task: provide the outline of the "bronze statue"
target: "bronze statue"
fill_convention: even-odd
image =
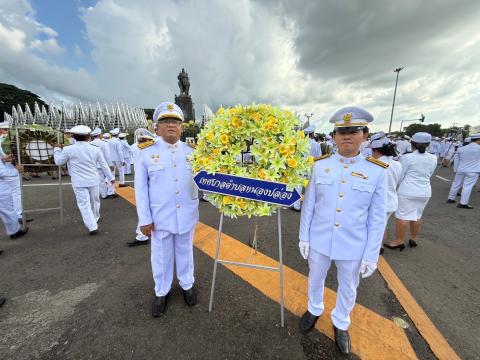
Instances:
[[[188,73],[184,71],[186,70],[183,67],[182,70],[179,74],[177,78],[179,79],[178,83],[180,90],[180,95],[189,95],[190,81],[189,83]]]

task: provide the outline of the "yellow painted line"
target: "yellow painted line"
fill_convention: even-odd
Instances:
[[[415,325],[421,335],[426,341],[437,358],[441,360],[455,360],[460,358],[451,347],[443,336],[404,285],[384,258],[380,256],[378,265],[378,269],[390,288]]]
[[[390,320],[381,316],[357,303],[351,315],[352,324],[349,330],[352,342],[352,350],[363,359],[418,359],[404,331]],[[284,292],[285,308],[292,313],[300,317],[307,308],[307,277],[284,265]],[[275,267],[279,266],[277,261],[259,252],[255,254],[252,248],[225,234],[222,233],[220,253],[220,259],[243,262]],[[231,265],[223,265],[272,300],[279,302],[279,272],[264,271],[259,277],[259,270]],[[214,259],[217,234],[217,229],[213,228],[202,223],[198,223],[195,232],[194,245],[200,250]],[[334,335],[330,315],[335,305],[336,293],[332,290],[325,287],[325,311],[316,324],[317,329],[334,340]],[[132,187],[116,188],[117,193],[131,203],[135,205],[134,191]],[[221,301],[217,296],[216,303]],[[217,287],[222,286],[221,281]]]

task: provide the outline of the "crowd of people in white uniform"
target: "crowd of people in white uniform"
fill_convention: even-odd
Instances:
[[[473,134],[462,143],[453,139],[438,139],[425,132],[393,139],[381,131],[368,138],[368,124],[373,121],[373,116],[365,110],[357,107],[345,107],[332,115],[333,133],[326,136],[322,145],[315,140],[315,126],[308,126],[304,131],[311,144],[310,154],[316,160],[302,203],[298,202],[293,208],[300,211],[299,253],[309,262],[308,308],[300,322],[300,329],[305,332],[310,331],[324,310],[323,297],[324,281],[331,262],[336,261],[339,282],[337,304],[332,313],[336,344],[341,352],[350,353],[350,341],[348,330],[360,277],[368,277],[375,271],[378,258],[384,247],[403,250],[406,230],[410,228],[409,247],[416,247],[422,214],[431,196],[430,178],[439,164],[449,167],[452,163],[455,177],[447,202],[454,203],[460,187],[462,192],[458,208],[472,209],[468,202],[480,172],[480,134]],[[53,156],[56,166],[67,166],[79,210],[90,235],[97,235],[100,216],[100,200],[116,197],[114,185],[117,176],[119,187],[125,186],[125,175],[131,174],[131,163],[135,165],[135,188],[138,216],[137,237],[128,246],[146,245],[152,238],[151,257],[152,272],[155,283],[155,296],[152,306],[152,316],[157,317],[165,315],[173,281],[174,267],[187,305],[194,306],[197,298],[194,282],[193,241],[195,224],[198,220],[198,194],[194,185],[188,156],[193,149],[179,140],[182,132],[183,113],[176,104],[165,102],[156,107],[153,119],[157,125],[156,136],[142,135],[130,146],[125,139],[127,135],[116,128],[104,133],[98,128],[92,129],[82,124],[69,130],[73,138],[69,146],[55,144]],[[12,156],[1,153],[0,166],[0,213],[7,235],[14,239],[24,236],[29,228],[18,223],[22,213],[18,205],[19,183],[17,179],[23,168],[12,165]],[[396,238],[391,241],[386,241],[386,225],[392,214],[396,219]],[[8,132],[9,124],[0,123],[2,137]],[[0,297],[0,306],[6,300]]]

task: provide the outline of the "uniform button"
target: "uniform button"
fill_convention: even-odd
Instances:
[[[176,182],[179,180],[176,178],[173,180]]]
[[[342,178],[341,183],[346,183],[347,182],[344,178],[343,180]]]
[[[176,164],[173,164],[173,167],[176,167]]]
[[[337,207],[336,212],[341,212],[342,211],[339,207],[338,209]]]
[[[335,224],[336,227],[339,227],[340,225],[337,221]]]
[[[180,208],[180,205],[178,204],[177,203],[176,208]]]
[[[344,193],[339,193],[339,197],[342,198],[344,197]]]
[[[178,195],[179,193],[179,191],[177,191],[174,193]]]

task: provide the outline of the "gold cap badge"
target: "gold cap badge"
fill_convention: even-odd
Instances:
[[[169,111],[173,111],[174,109],[174,105],[173,104],[169,104],[168,103],[167,108]]]
[[[345,123],[349,123],[350,122],[352,118],[352,114],[351,113],[347,113],[343,115],[343,119]]]

